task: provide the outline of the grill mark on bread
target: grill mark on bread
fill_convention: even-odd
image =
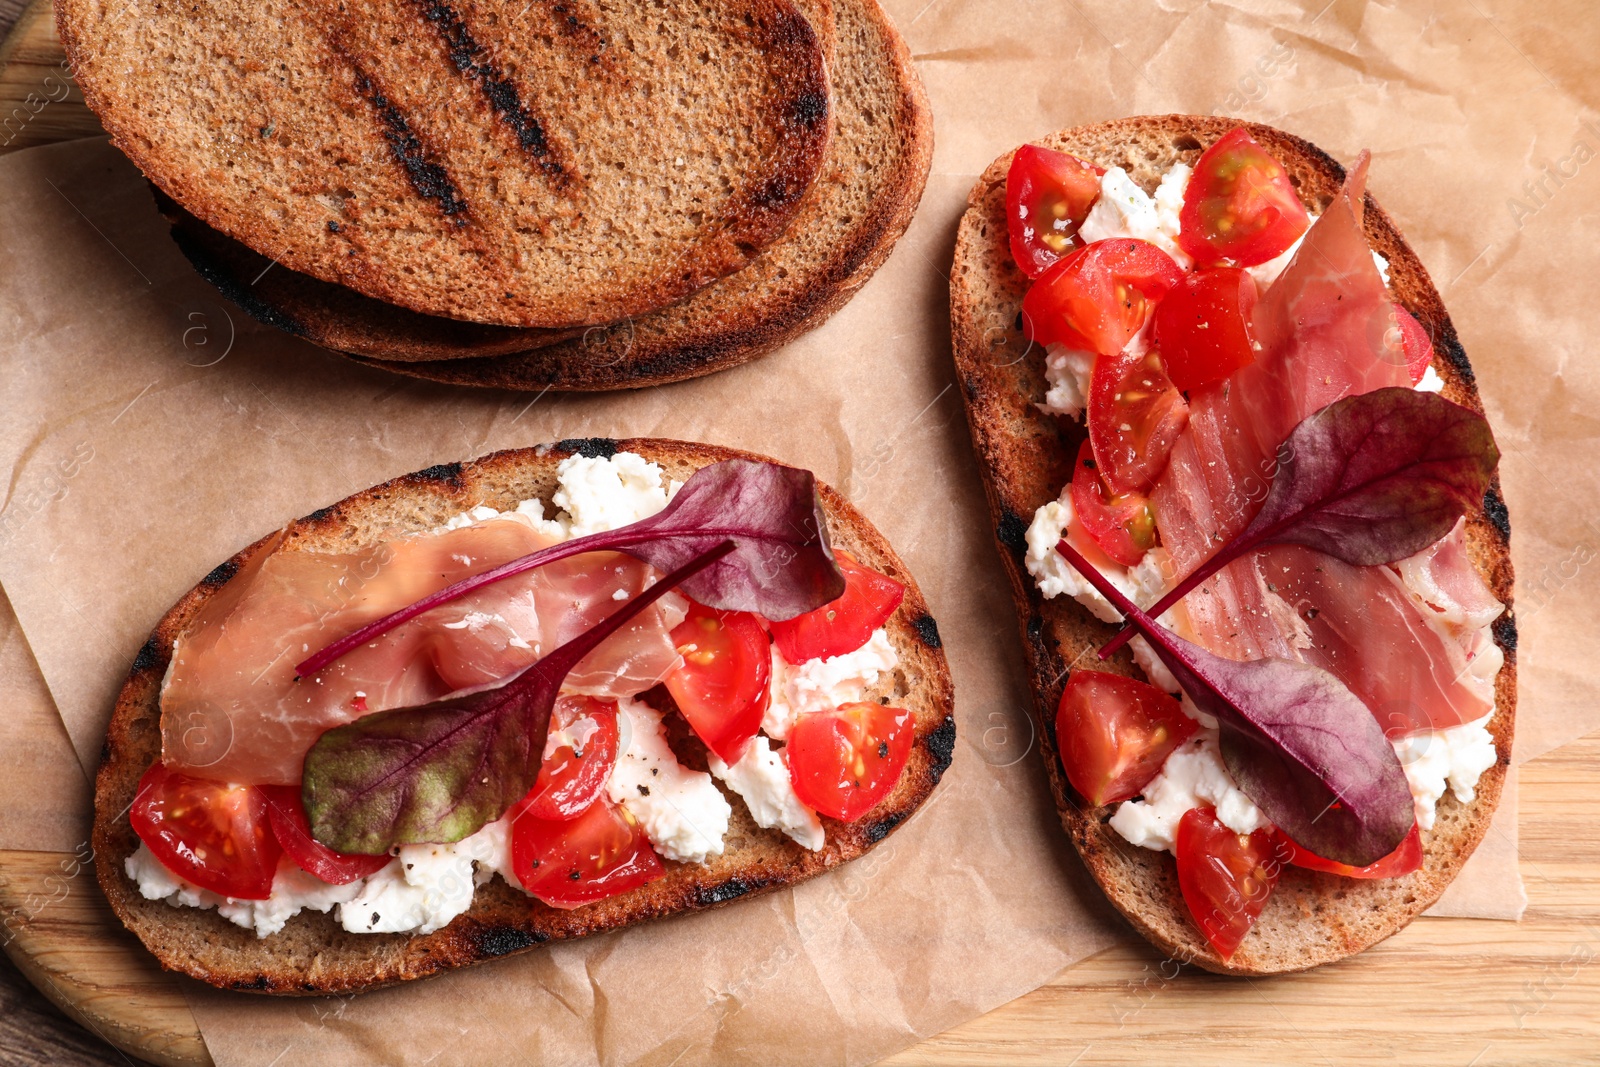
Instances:
[[[381,126],[392,157],[404,171],[414,190],[460,228],[466,228],[470,218],[468,205],[437,153],[424,143],[410,122],[369,72],[335,44],[333,52],[353,69],[355,91],[370,107]]]
[[[439,0],[418,0],[424,18],[434,26],[456,71],[476,82],[493,111],[512,133],[521,148],[558,189],[572,184],[576,175],[561,158],[567,153],[558,151],[551,141],[544,124],[530,103],[524,100],[516,87],[483,44],[476,38],[455,9]]]

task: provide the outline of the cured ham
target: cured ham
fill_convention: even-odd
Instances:
[[[294,666],[310,652],[451,583],[555,543],[551,537],[514,513],[469,526],[402,538],[352,552],[280,551],[271,543],[205,604],[177,642],[162,693],[163,762],[177,771],[242,784],[298,784],[305,754],[323,732],[372,712],[427,703],[458,690],[492,683],[517,672],[606,616],[657,577],[648,565],[616,552],[584,553],[492,585],[429,611],[352,652],[311,678],[296,680]],[[586,657],[568,678],[567,689],[605,697],[631,695],[653,686],[679,661],[669,633],[684,616],[682,601],[669,595]]]
[[[1189,424],[1150,496],[1161,538],[1178,576],[1187,575],[1247,526],[1260,508],[1275,473],[1279,446],[1302,420],[1342,397],[1411,384],[1392,306],[1361,230],[1365,156],[1327,212],[1313,224],[1294,259],[1256,305],[1253,322],[1260,357],[1225,380],[1191,394]],[[1451,535],[1396,570],[1388,567],[1354,567],[1301,548],[1278,546],[1235,561],[1190,593],[1172,615],[1181,634],[1233,659],[1295,658],[1327,668],[1344,681],[1394,735],[1478,719],[1492,709],[1496,647],[1481,631],[1501,609],[1470,564],[1460,524]]]

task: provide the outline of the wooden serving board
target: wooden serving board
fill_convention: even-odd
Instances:
[[[1225,979],[1189,970],[1177,975],[1143,944],[1109,950],[1068,969],[1041,988],[972,1022],[923,1042],[885,1061],[895,1066],[956,1064],[1327,1063],[1370,1064],[1406,1062],[1470,1065],[1590,1062],[1600,1057],[1600,809],[1600,737],[1591,737],[1523,766],[1521,786],[1521,867],[1531,903],[1521,924],[1426,918],[1362,956],[1312,972],[1264,981]],[[155,1064],[197,1067],[213,1063],[175,978],[163,972],[115,920],[87,869],[76,873],[74,856],[0,850],[0,916],[19,917],[0,938],[16,966],[67,1014],[118,1048]],[[48,3],[35,1],[0,48],[0,152],[95,134],[100,126],[66,79]]]

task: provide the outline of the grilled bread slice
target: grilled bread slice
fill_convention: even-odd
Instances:
[[[789,231],[750,266],[664,311],[510,357],[397,364],[388,369],[441,382],[513,389],[601,390],[652,385],[694,377],[757,359],[821,324],[851,298],[887,258],[917,209],[931,164],[933,126],[929,106],[906,45],[876,0],[833,0],[837,58],[832,69],[835,132],[827,162]]]
[[[777,831],[755,827],[738,796],[724,854],[705,865],[667,863],[667,877],[628,893],[575,910],[549,908],[497,879],[479,888],[471,909],[432,935],[349,934],[325,913],[301,913],[279,934],[262,939],[211,912],[145,900],[123,869],[139,843],[126,816],[142,773],[160,756],[159,693],[175,640],[205,601],[223,587],[264,539],[216,568],[165,615],[138,654],[116,705],[97,782],[94,839],[98,878],[115,912],[165,966],[219,987],[274,994],[303,995],[358,991],[409,980],[526,950],[549,941],[576,938],[682,912],[700,910],[802,881],[865,853],[903,822],[927,798],[952,759],[955,732],[952,684],[934,621],[910,572],[878,531],[838,493],[819,485],[833,544],[906,585],[905,600],[886,626],[900,662],[871,692],[915,713],[917,741],[895,790],[863,820],[849,825],[824,818],[827,846],[811,853]],[[706,445],[663,440],[584,439],[492,455],[473,462],[441,465],[368,489],[291,524],[281,550],[351,549],[397,533],[429,530],[479,503],[503,509],[534,496],[550,500],[559,460],[576,453],[593,456],[631,450],[661,465],[669,477],[681,480],[703,465],[750,454]],[[705,769],[705,751],[692,737],[674,736],[673,745],[686,765]]]
[[[442,360],[523,352],[590,331],[495,326],[420,314],[274,264],[270,258],[204,224],[156,189],[157,205],[170,222],[175,242],[199,273],[227,297],[258,320],[339,353],[392,361]],[[794,0],[818,36],[831,71],[834,60],[834,27],[831,0]],[[779,241],[793,239],[793,228]]]
[[[359,317],[345,318],[347,300],[324,309],[249,283],[267,262],[224,238],[179,223],[173,231],[184,251],[206,277],[259,319],[390,370],[446,383],[516,389],[602,390],[646,386],[698,376],[759,358],[820,324],[844,305],[887,258],[917,208],[932,158],[932,122],[926,98],[904,43],[875,0],[836,0],[827,22],[836,28],[832,73],[834,134],[822,173],[807,193],[795,222],[754,263],[668,309],[570,337],[530,332],[492,339],[493,351],[477,348],[478,337],[443,352],[433,334],[423,346],[407,325],[389,321],[376,301]],[[516,335],[531,338],[516,355],[479,359],[511,350]],[[819,11],[800,5],[813,24],[823,24]]]
[[[447,3],[437,0],[223,2],[197,7],[132,7],[95,0],[63,0],[56,8],[58,29],[84,95],[118,145],[161,189],[201,220],[292,269],[422,313],[500,325],[560,328],[599,323],[656,310],[745,265],[790,222],[822,162],[829,134],[829,96],[822,41],[788,0],[586,0]]]
[[[1106,824],[1115,806],[1088,808],[1065,780],[1054,743],[1052,720],[1068,671],[1115,632],[1066,596],[1044,600],[1024,566],[1025,532],[1033,513],[1068,484],[1083,430],[1034,407],[1045,396],[1044,353],[1022,335],[1020,305],[1029,282],[1010,257],[1005,208],[1005,184],[1011,152],[992,163],[972,190],[958,233],[951,282],[953,344],[957,372],[1002,557],[1011,582],[1035,694],[1042,754],[1064,827],[1093,877],[1133,926],[1170,957],[1221,973],[1260,975],[1303,969],[1356,953],[1396,932],[1437,899],[1482,838],[1498,800],[1509,760],[1515,707],[1515,648],[1508,516],[1495,481],[1480,513],[1468,516],[1473,561],[1508,610],[1494,630],[1507,659],[1496,684],[1496,712],[1490,724],[1500,759],[1483,775],[1470,805],[1443,797],[1421,870],[1400,879],[1361,881],[1288,867],[1249,936],[1229,961],[1222,960],[1193,924],[1181,897],[1171,856],[1131,846]],[[1221,118],[1175,115],[1133,118],[1064,130],[1033,142],[1107,166],[1120,165],[1148,192],[1175,160],[1192,164],[1205,146],[1241,124],[1285,166],[1308,209],[1323,211],[1343,184],[1344,168],[1315,146],[1273,128]],[[1427,271],[1370,194],[1364,204],[1368,242],[1390,262],[1390,291],[1429,330],[1446,398],[1482,413],[1470,364]],[[1125,648],[1108,668],[1139,676]]]
[[[548,329],[488,325],[415,312],[291,270],[203,223],[152,185],[158,208],[170,223],[173,240],[198,273],[235,304],[261,322],[330,349],[400,361],[501,355],[583,334],[584,328]]]

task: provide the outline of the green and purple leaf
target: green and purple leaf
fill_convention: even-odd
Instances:
[[[826,521],[812,472],[765,462],[733,458],[698,469],[660,513],[627,526],[566,541],[461,580],[357,630],[317,651],[295,667],[299,678],[309,677],[351,651],[430,609],[459,598],[485,586],[583,552],[607,550],[624,552],[665,572],[676,569],[713,546],[731,540],[735,549],[684,584],[683,593],[712,609],[755,612],[772,621],[784,621],[841,597],[845,584],[829,545]]]
[[[1319,856],[1361,868],[1393,852],[1415,823],[1412,798],[1402,765],[1370,709],[1332,674],[1311,664],[1271,659],[1243,662],[1224,659],[1170,632],[1130,601],[1063,539],[1057,549],[1143,635],[1197,707],[1218,719],[1223,760],[1237,784],[1275,825],[1297,844]]]
[[[1487,422],[1480,415],[1431,393],[1393,386],[1339,400],[1304,419],[1279,448],[1277,468],[1267,497],[1254,521],[1151,607],[1149,614],[1156,618],[1223,567],[1251,550],[1273,544],[1298,543],[1358,566],[1392,563],[1416,554],[1446,535],[1461,516],[1480,505],[1500,456]],[[1102,660],[1115,652],[1133,633],[1126,625],[1100,652]]]
[[[314,839],[339,852],[376,855],[403,844],[460,841],[501,816],[533,787],[540,770],[550,716],[563,681],[580,660],[644,609],[672,589],[685,584],[737,551],[734,542],[724,541],[701,552],[585,632],[563,644],[509,680],[420,706],[371,714],[324,733],[306,756],[301,794]]]

